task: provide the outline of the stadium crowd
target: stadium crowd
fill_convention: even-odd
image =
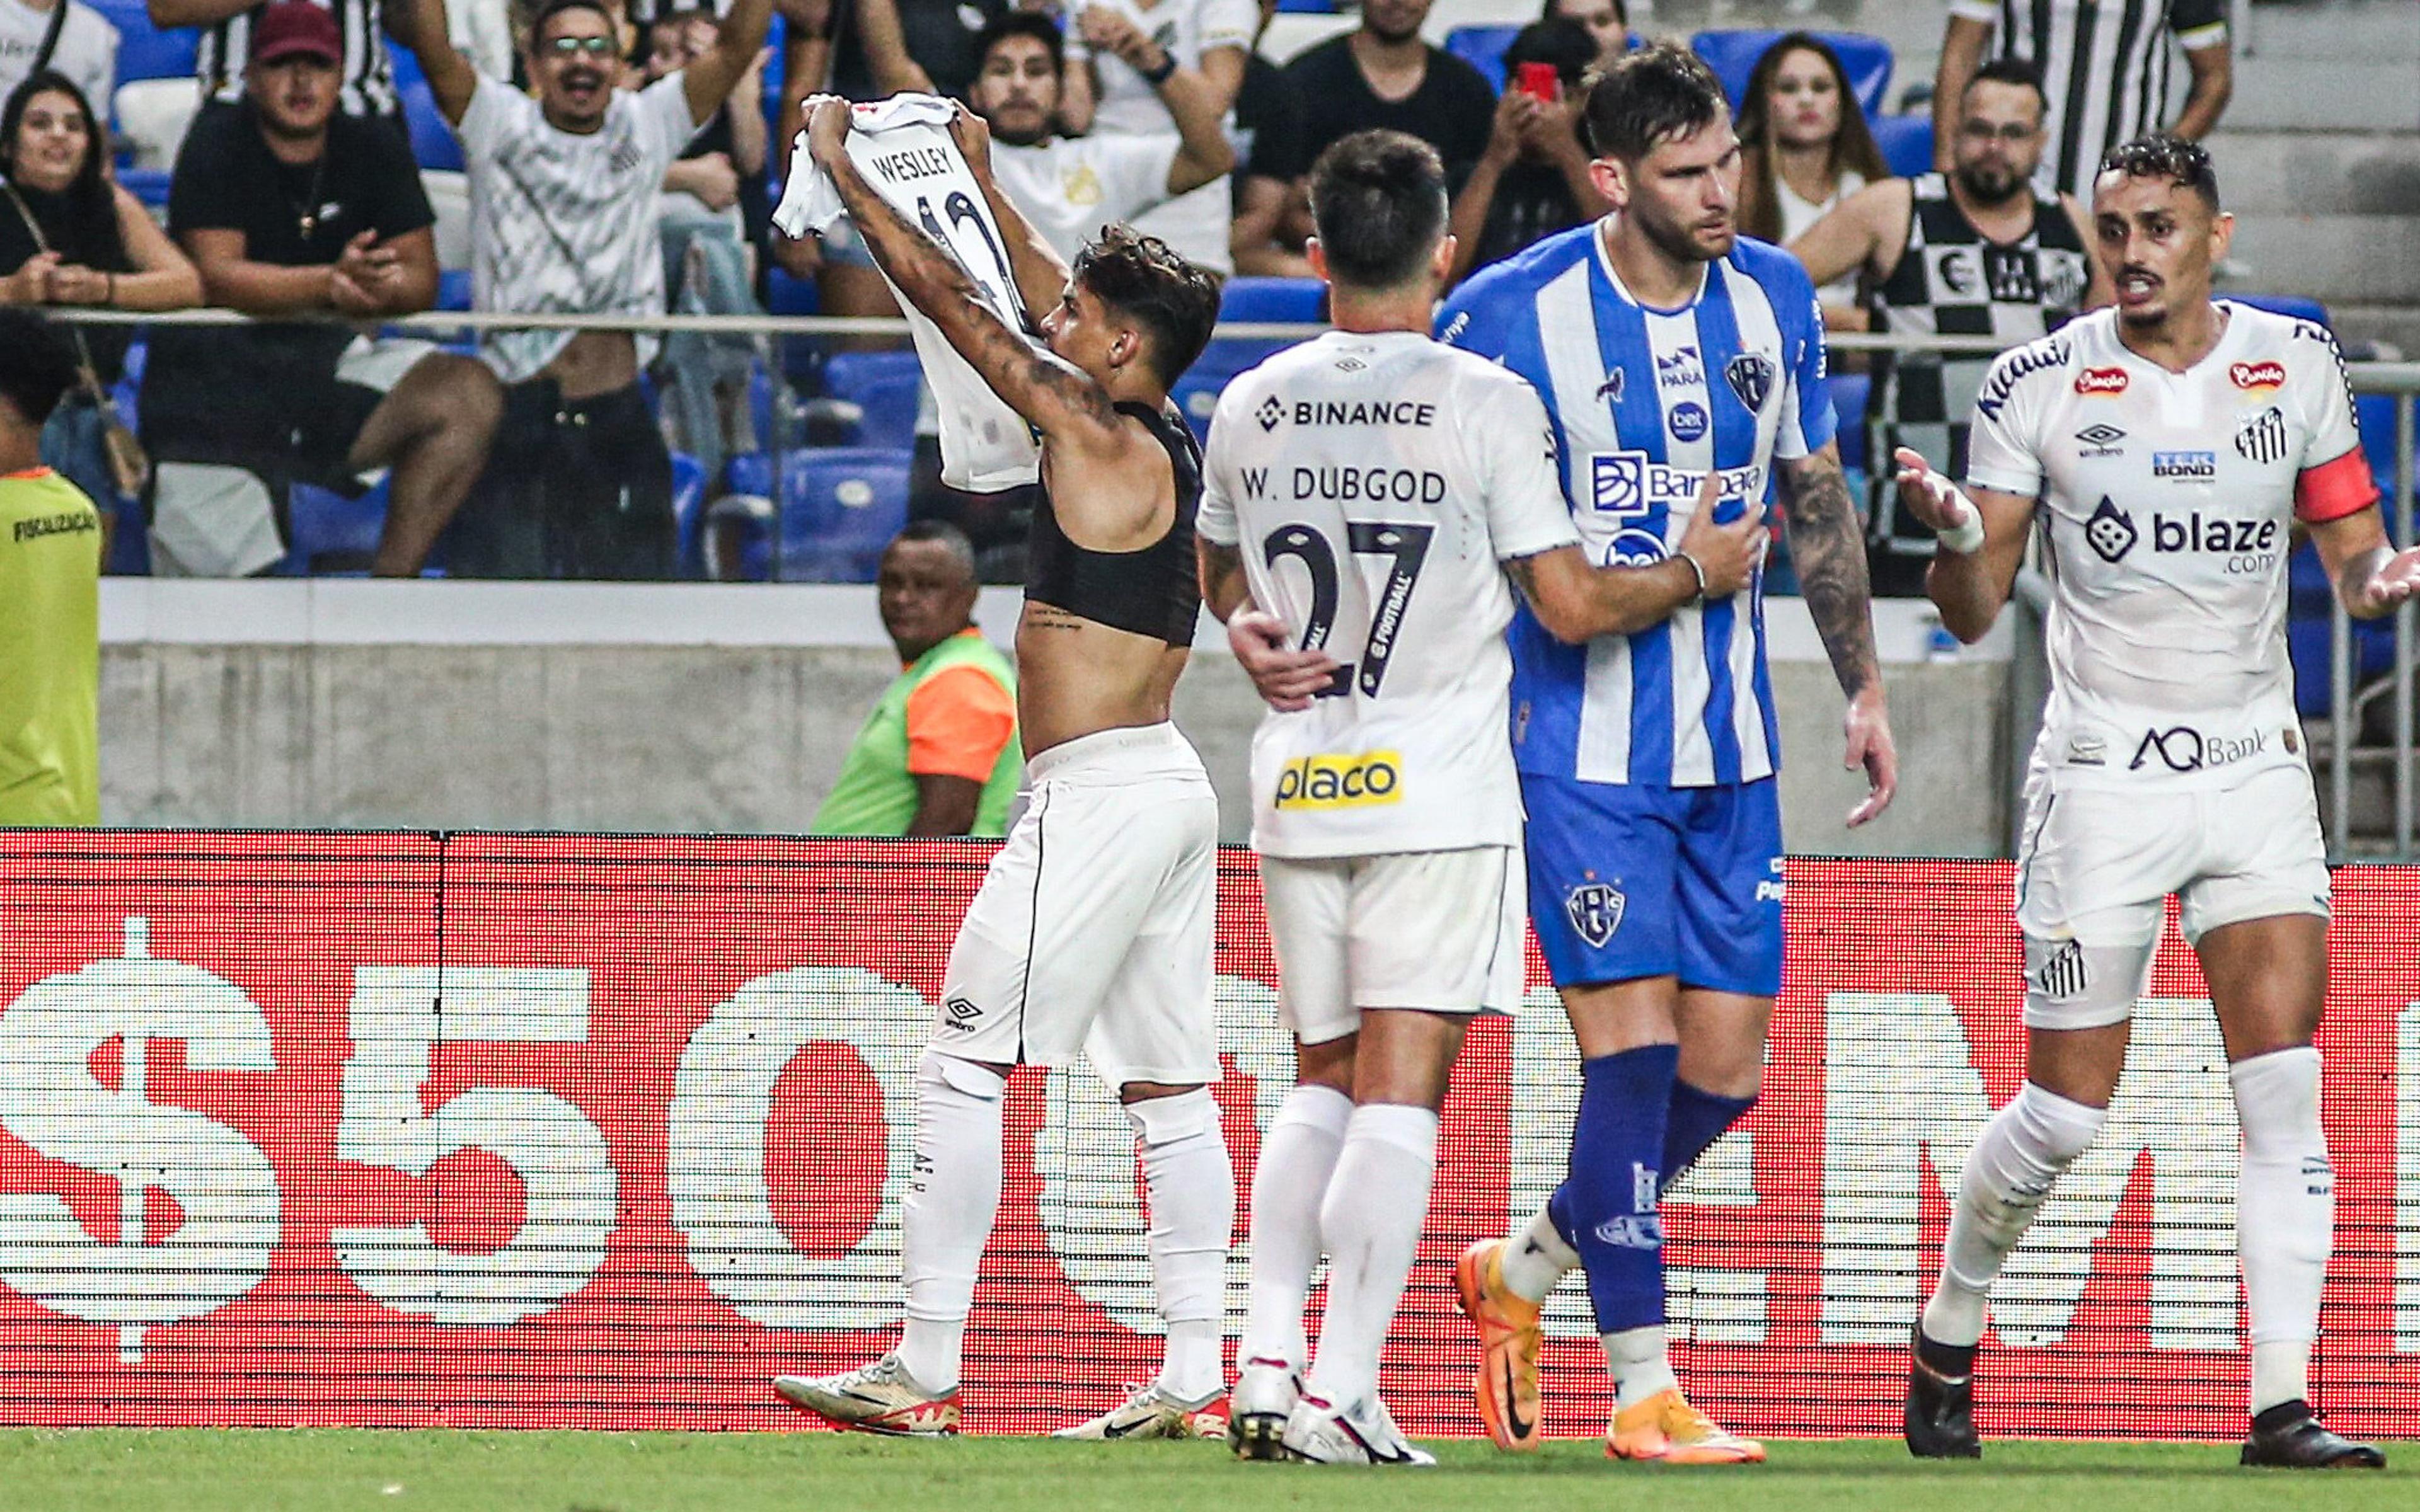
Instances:
[[[451,344],[379,333],[376,321],[447,309],[563,316],[897,314],[892,292],[845,224],[824,239],[778,237],[769,223],[811,91],[866,100],[918,90],[962,100],[990,125],[1020,205],[1065,255],[1108,222],[1126,221],[1230,280],[1228,319],[1316,319],[1321,299],[1305,255],[1310,163],[1337,138],[1373,126],[1405,131],[1437,149],[1450,186],[1455,282],[1606,209],[1577,109],[1589,69],[1641,43],[1621,0],[1548,0],[1528,25],[1456,27],[1443,48],[1422,39],[1434,0],[1366,0],[1355,26],[1280,63],[1262,52],[1277,0],[0,0],[0,302],[157,312],[210,304],[256,316],[249,329],[83,326],[90,376],[46,431],[46,456],[120,520],[111,569],[226,577],[277,571],[570,578],[772,577],[871,579],[882,548],[910,517],[943,519],[967,532],[986,581],[1021,576],[1031,492],[959,493],[940,482],[934,411],[912,356],[889,339],[490,329]],[[2229,52],[2218,0],[2154,0],[2123,41],[2094,36],[2076,7],[1949,0],[1936,96],[1916,85],[1883,115],[1888,49],[1839,34],[1707,34],[1699,39],[1736,99],[1742,229],[1797,251],[1817,276],[1830,328],[2024,338],[2107,296],[2086,277],[2074,165],[2146,128],[2206,134],[2226,104]],[[1984,363],[1916,357],[1872,373],[1874,446],[1928,434],[1955,449]],[[1871,531],[1878,589],[1916,593],[1930,534],[1878,495]],[[1219,341],[1176,396],[1199,430],[1222,383],[1271,347]],[[2190,83],[2171,87],[2171,42]]]

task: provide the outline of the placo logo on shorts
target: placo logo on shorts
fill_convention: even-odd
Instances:
[[[2273,360],[2257,363],[2238,363],[2231,364],[2228,371],[2230,380],[2238,389],[2255,393],[2268,393],[2283,386],[2288,378],[2282,363]]]
[[[2125,393],[2129,383],[2129,376],[2123,367],[2086,367],[2074,378],[2073,389],[2078,395],[2116,395]]]
[[[1391,749],[1355,754],[1323,754],[1304,757],[1286,764],[1280,772],[1273,807],[1280,810],[1326,810],[1394,804],[1401,800],[1400,753]]]
[[[1590,506],[1596,512],[1628,519],[1642,517],[1657,506],[1668,508],[1693,502],[1704,481],[1704,472],[1651,461],[1643,451],[1590,453]],[[1764,470],[1753,464],[1721,471],[1716,481],[1719,501],[1762,500]],[[1701,407],[1683,406],[1697,410],[1700,425],[1706,419]]]

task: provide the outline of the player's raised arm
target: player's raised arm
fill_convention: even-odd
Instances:
[[[1927,591],[1940,611],[1943,625],[1964,643],[1973,643],[1987,633],[2011,594],[2034,505],[2033,500],[1989,488],[1962,489],[1912,449],[1901,447],[1895,453],[1896,483],[1902,507],[1938,535],[1938,548],[1927,576]]]
[[[1072,364],[1040,347],[998,315],[956,259],[877,193],[859,172],[845,151],[851,113],[848,101],[828,95],[810,102],[809,148],[813,160],[830,175],[851,222],[883,271],[1000,397],[1030,424],[1052,438],[1097,455],[1124,455],[1132,442],[1108,392]]]
[[[973,177],[980,186],[999,229],[1020,300],[1029,312],[1045,309],[1057,301],[1070,276],[1069,265],[1026,218],[1013,200],[1000,189],[992,173],[989,126],[985,120],[959,103],[951,124],[952,135]]]
[[[721,109],[762,49],[769,27],[772,0],[733,0],[720,25],[715,47],[682,69],[683,86],[692,121],[702,127]]]

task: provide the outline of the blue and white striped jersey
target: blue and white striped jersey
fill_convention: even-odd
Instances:
[[[1720,471],[1717,519],[1735,518],[1751,498],[1774,506],[1774,463],[1804,457],[1831,441],[1837,425],[1823,381],[1825,350],[1812,286],[1799,263],[1774,246],[1742,237],[1727,257],[1710,264],[1699,297],[1673,312],[1643,307],[1620,284],[1593,224],[1560,234],[1483,271],[1450,294],[1439,316],[1441,339],[1496,360],[1528,380],[1544,399],[1553,424],[1566,500],[1590,558],[1606,564],[1650,565],[1679,542],[1708,469]],[[1777,731],[1766,659],[1761,578],[1742,595],[1683,608],[1654,627],[1575,647],[1555,641],[1523,605],[1509,632],[1514,658],[1512,742],[1520,770],[1591,781],[1691,787],[1758,781],[1778,769]]]

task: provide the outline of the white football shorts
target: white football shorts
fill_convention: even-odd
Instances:
[[[1280,1020],[1304,1043],[1323,1043],[1357,1032],[1361,1009],[1403,1009],[1451,1013],[1514,1012],[1522,997],[1527,903],[1525,863],[1517,846],[1483,847],[1335,858],[1259,858],[1272,944],[1279,962]]]
[[[1053,747],[1028,763],[1029,802],[989,867],[952,947],[933,1048],[970,1061],[1063,1066],[1082,1052],[1111,1087],[1134,1081],[1182,1085],[1218,1081],[1213,977],[1217,889],[1218,804],[1199,757],[1171,723],[1101,732]]]
[[[2189,946],[2218,927],[2251,919],[2298,914],[2330,917],[2333,896],[2312,781],[2306,768],[2281,765],[2256,772],[2232,788],[2163,792],[2153,788],[2075,788],[2055,793],[2040,773],[2027,784],[2025,833],[2019,858],[2016,917],[2026,942],[2026,1024],[2047,1029],[2085,1029],[2123,1021],[2141,994],[2163,922],[2165,895],[2180,895],[2181,933]]]

